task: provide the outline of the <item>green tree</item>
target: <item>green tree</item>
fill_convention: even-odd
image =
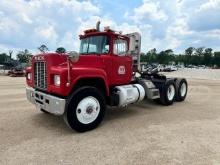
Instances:
[[[166,56],[165,61],[166,65],[167,64],[171,62],[175,62],[175,58],[174,51],[172,49],[168,49],[166,50],[165,51]]]
[[[201,65],[203,61],[204,53],[204,49],[206,48],[202,47],[198,47],[200,48],[196,48],[194,54],[194,56],[192,60],[192,64],[197,65]]]
[[[9,56],[11,60],[12,58],[13,50],[9,50]]]
[[[149,50],[146,54],[147,57],[146,58],[147,62],[152,63],[158,62],[157,61],[157,52],[156,48]]]
[[[172,49],[168,49],[164,51],[167,55],[173,55],[174,53]]]
[[[157,53],[157,52],[156,48],[154,48],[149,51],[151,54],[156,55]]]
[[[206,65],[211,66],[212,64],[212,48],[206,48],[204,51],[203,64],[204,65]]]
[[[165,64],[166,55],[165,51],[161,51],[158,55],[157,58],[157,62],[161,64]]]
[[[195,49],[194,47],[190,47],[186,49],[185,52],[185,60],[184,60],[186,64],[190,64],[191,62],[191,58]]]
[[[219,68],[220,66],[220,52],[214,52],[213,63],[213,64],[218,66]]]
[[[157,57],[157,62],[161,64],[168,64],[172,61],[174,61],[174,54],[172,49],[168,49],[164,51],[162,51],[160,52]]]
[[[38,46],[38,50],[42,53],[44,53],[50,50],[48,48],[46,45],[42,44],[39,48]]]
[[[17,55],[17,60],[22,63],[28,63],[30,58],[32,57],[32,54],[26,49],[23,51],[19,51]]]
[[[192,56],[195,49],[194,47],[190,47],[185,50],[185,55],[190,56]]]
[[[5,53],[1,53],[0,56],[0,64],[4,64],[8,58],[8,55]]]
[[[61,54],[66,52],[66,49],[62,47],[58,47],[56,50],[56,52]]]
[[[196,48],[194,54],[201,57],[202,56],[203,56],[204,47],[198,47],[200,48]]]

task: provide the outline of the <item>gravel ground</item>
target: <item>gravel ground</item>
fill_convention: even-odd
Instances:
[[[164,106],[158,105],[152,102],[144,102],[140,104],[133,105],[123,109],[108,109],[106,116],[102,124],[96,129],[92,131],[84,133],[77,133],[69,129],[64,123],[61,117],[46,114],[36,111],[34,106],[27,102],[25,96],[25,78],[20,78],[6,77],[0,76],[0,164],[75,164],[138,164],[220,164],[220,80],[203,80],[189,79],[189,92],[186,101],[181,103],[176,103],[172,106]],[[184,75],[179,70],[176,74],[181,73],[179,76]]]
[[[191,79],[197,79],[214,80],[220,80],[220,69],[189,69],[185,68],[187,69],[181,69],[176,72],[165,72],[164,74],[171,76],[178,77],[183,77]]]

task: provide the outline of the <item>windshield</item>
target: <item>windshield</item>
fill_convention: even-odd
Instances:
[[[110,37],[102,35],[104,36],[92,36],[85,38],[81,39],[80,52],[80,54],[107,54],[109,51],[109,38]]]

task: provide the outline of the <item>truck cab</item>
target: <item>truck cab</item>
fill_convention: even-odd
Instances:
[[[104,117],[106,106],[114,106],[123,107],[129,104],[141,101],[146,98],[151,99],[160,99],[164,104],[171,105],[174,101],[177,95],[177,91],[180,90],[175,83],[174,79],[167,81],[167,79],[156,74],[141,74],[140,78],[135,77],[135,73],[140,69],[140,50],[141,38],[139,33],[133,33],[124,35],[120,32],[116,32],[107,27],[101,32],[98,23],[96,29],[89,29],[84,31],[84,34],[79,36],[81,43],[79,53],[74,52],[64,53],[47,53],[35,55],[31,61],[31,66],[26,69],[26,78],[27,86],[26,91],[27,99],[32,103],[40,110],[44,112],[63,116],[64,120],[69,127],[77,131],[82,132],[93,129],[99,125]],[[187,92],[187,83],[184,78],[177,84],[184,84],[181,95],[179,93],[179,100],[184,100]]]
[[[80,50],[80,60],[74,65],[76,66],[96,68],[102,69],[106,74],[106,78],[109,86],[119,85],[126,84],[130,83],[132,76],[132,57],[128,54],[129,38],[125,36],[118,34],[111,30],[107,30],[107,29],[103,32],[99,32],[94,29],[94,32],[89,32],[85,31],[85,35],[80,36],[81,43]]]
[[[69,54],[47,53],[43,54],[35,55],[32,60],[32,66],[27,69],[27,83],[28,85],[37,89],[40,91],[46,91],[63,97],[67,97],[78,82],[83,80],[87,82],[91,80],[97,79],[101,79],[105,86],[105,90],[108,95],[109,93],[109,87],[118,85],[127,84],[131,83],[132,77],[132,57],[128,53],[129,41],[129,37],[116,33],[108,28],[104,32],[100,32],[95,29],[89,29],[84,32],[84,35],[80,35],[80,41],[81,41],[79,53],[79,60],[73,64],[72,62],[68,60]],[[69,70],[71,79],[70,81],[70,85],[67,85],[67,78],[68,70]],[[71,68],[68,68],[68,62],[70,62]],[[57,79],[59,79],[59,84],[56,83]]]

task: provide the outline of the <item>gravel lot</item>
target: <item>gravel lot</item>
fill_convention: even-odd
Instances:
[[[209,71],[198,72],[180,71],[167,74],[172,75],[184,76],[188,74],[191,79],[188,79],[189,83],[189,89],[188,96],[185,102],[179,103],[166,107],[149,102],[133,105],[123,109],[108,109],[106,116],[102,124],[96,129],[92,131],[80,134],[70,130],[64,123],[61,117],[49,115],[36,111],[34,106],[27,102],[25,96],[25,79],[2,76],[0,76],[0,164],[86,164],[170,164],[220,164],[220,71],[212,71],[214,76],[210,76]],[[191,78],[201,78],[201,79],[193,79]],[[205,72],[207,76],[203,76]],[[202,75],[200,77],[196,74]]]
[[[176,72],[169,72],[163,73],[169,76],[180,77],[178,76],[183,77],[191,79],[196,79],[213,80],[220,80],[220,69],[181,69]]]

